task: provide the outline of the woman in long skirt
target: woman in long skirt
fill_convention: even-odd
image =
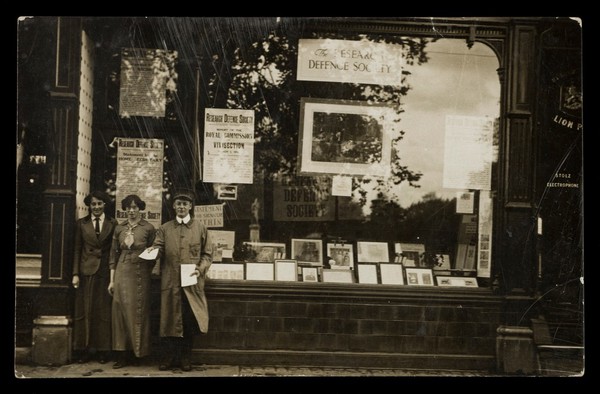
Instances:
[[[112,313],[112,325],[113,349],[118,356],[113,368],[121,368],[129,364],[136,363],[141,358],[150,354],[151,329],[150,324],[150,309],[151,305],[150,296],[151,273],[155,260],[145,260],[139,257],[140,253],[153,243],[156,230],[152,224],[141,218],[141,213],[145,208],[145,202],[136,195],[128,195],[122,202],[122,209],[127,212],[127,219],[117,226],[114,233],[111,251],[110,268],[111,279],[108,290],[113,294]]]

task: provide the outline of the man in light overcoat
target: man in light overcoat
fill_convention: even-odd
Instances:
[[[159,366],[159,370],[165,370],[179,365],[183,371],[191,371],[191,355],[194,335],[208,332],[209,313],[204,288],[206,274],[212,262],[212,248],[207,229],[201,222],[190,215],[194,202],[194,192],[185,190],[173,194],[173,205],[176,215],[175,219],[165,223],[157,230],[153,244],[148,250],[159,249],[161,285],[160,337],[163,343],[164,354]],[[197,284],[182,287],[181,264],[194,264],[194,269],[190,276],[197,276]]]

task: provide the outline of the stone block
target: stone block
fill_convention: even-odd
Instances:
[[[71,362],[72,344],[72,329],[70,326],[70,319],[65,316],[40,316],[34,320],[34,325],[32,337],[32,360],[34,364],[43,365],[63,365]]]

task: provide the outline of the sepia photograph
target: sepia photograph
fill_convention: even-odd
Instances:
[[[16,383],[80,381],[122,383],[138,378],[227,377],[397,377],[563,378],[574,383],[589,375],[583,241],[583,35],[592,18],[531,16],[237,17],[35,15],[14,17],[16,81],[15,141],[16,181],[13,373]]]

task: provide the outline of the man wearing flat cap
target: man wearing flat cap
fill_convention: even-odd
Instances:
[[[193,190],[178,190],[173,196],[173,207],[177,218],[163,224],[157,231],[153,244],[148,250],[159,249],[158,257],[161,261],[161,294],[160,335],[164,350],[158,369],[164,370],[178,366],[184,371],[191,371],[191,354],[194,335],[207,332],[209,319],[207,301],[204,291],[205,278],[212,261],[212,251],[207,229],[202,223],[191,216],[195,196]],[[182,287],[181,282],[181,264],[195,264],[195,270],[190,274],[198,279],[196,284]]]

